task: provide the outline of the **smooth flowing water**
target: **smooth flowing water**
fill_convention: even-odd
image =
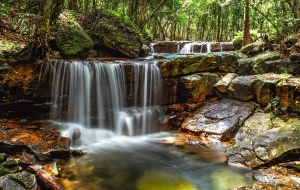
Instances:
[[[159,70],[155,61],[137,61],[128,63],[120,61],[113,63],[108,62],[58,61],[54,64],[53,77],[52,100],[53,106],[51,111],[52,119],[60,125],[63,130],[62,135],[72,138],[72,148],[80,149],[88,154],[59,163],[61,183],[68,189],[110,190],[119,189],[159,190],[164,189],[178,190],[191,189],[219,190],[232,188],[242,185],[251,185],[253,181],[247,174],[250,170],[232,167],[227,164],[224,152],[226,148],[218,142],[210,142],[203,144],[177,132],[159,132],[160,118],[162,114],[161,101],[162,83]]]

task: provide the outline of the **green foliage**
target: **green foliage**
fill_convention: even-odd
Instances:
[[[9,7],[10,6],[6,3],[0,3],[0,17],[2,15],[6,15],[8,11]]]

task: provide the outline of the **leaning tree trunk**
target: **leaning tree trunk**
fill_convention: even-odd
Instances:
[[[243,34],[243,39],[242,44],[243,46],[247,45],[251,43],[250,29],[250,25],[249,10],[249,0],[245,0],[244,3],[245,3],[244,6],[244,17]]]

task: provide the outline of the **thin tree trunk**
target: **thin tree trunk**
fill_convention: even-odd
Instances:
[[[243,37],[242,44],[243,46],[247,45],[251,43],[250,29],[250,25],[249,10],[249,0],[245,0],[244,3],[245,3],[244,6],[244,18],[243,33]]]

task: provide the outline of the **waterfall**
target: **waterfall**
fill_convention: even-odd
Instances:
[[[121,63],[88,62],[86,61],[55,61],[53,67],[52,98],[51,119],[55,121],[61,121],[71,123],[82,126],[86,129],[108,129],[118,135],[139,135],[149,133],[154,131],[153,126],[149,128],[151,122],[157,123],[161,110],[161,78],[159,69],[155,61],[151,63],[142,61],[138,62],[133,62],[129,64]]]

